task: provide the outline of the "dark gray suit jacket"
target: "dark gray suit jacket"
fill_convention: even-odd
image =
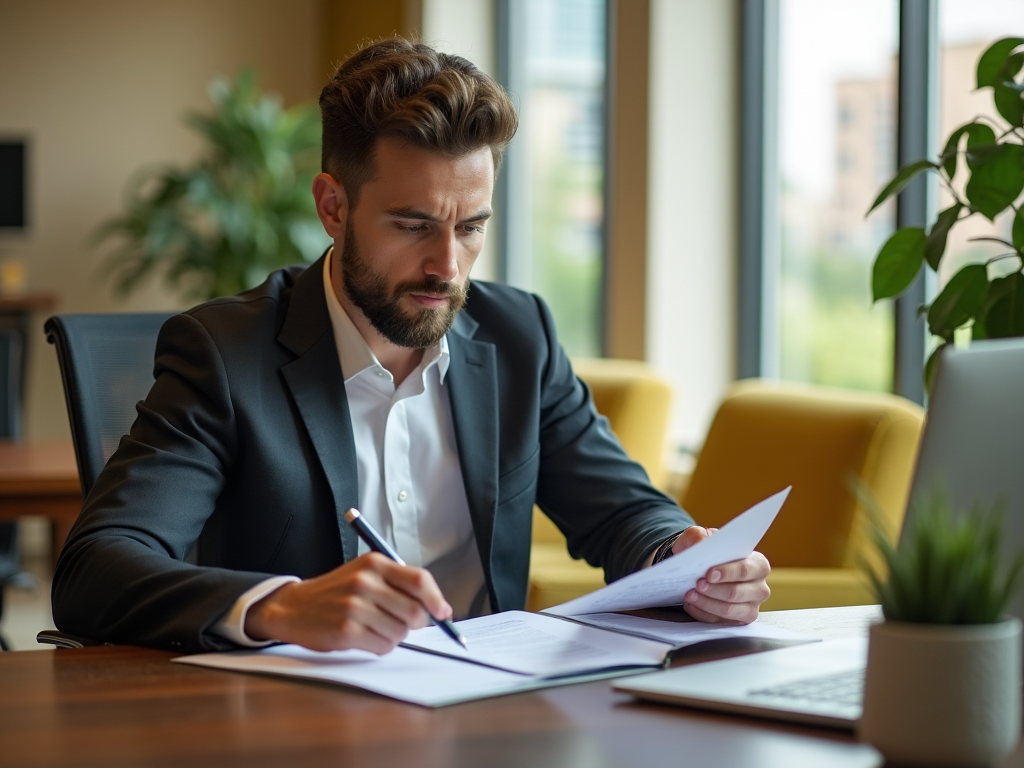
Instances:
[[[296,267],[275,272],[263,285],[239,296],[215,300],[170,319],[161,330],[156,351],[154,387],[138,408],[138,418],[99,477],[58,561],[52,592],[54,621],[62,631],[111,641],[194,651],[228,648],[232,643],[209,631],[242,593],[271,574],[321,575],[357,555],[357,540],[342,513],[358,503],[356,457],[343,379],[324,295],[321,260],[307,269]],[[551,315],[538,297],[504,286],[474,281],[465,308],[449,334],[450,366],[446,376],[460,460],[477,543],[493,610],[521,609],[526,599],[533,503],[537,502],[567,536],[570,553],[604,569],[609,582],[636,570],[660,541],[693,523],[677,506],[651,486],[642,468],[628,459],[591,402],[556,339]],[[198,538],[200,564],[183,561]]]

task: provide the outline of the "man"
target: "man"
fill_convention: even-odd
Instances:
[[[95,638],[195,651],[284,641],[319,650],[357,648],[384,654],[426,620],[524,607],[527,586],[532,508],[535,501],[566,534],[570,552],[600,566],[611,581],[681,550],[709,534],[650,485],[642,469],[627,459],[558,345],[549,311],[537,297],[503,286],[469,282],[469,272],[484,242],[495,175],[518,120],[505,92],[468,62],[397,38],[370,45],[348,60],[322,92],[323,171],[312,186],[319,216],[335,246],[313,267],[282,269],[253,291],[208,303],[168,320],[157,343],[155,382],[131,430],[98,479],[58,562],[53,591],[54,620],[62,630]],[[714,568],[686,598],[687,609],[698,619],[752,621],[767,593],[768,561],[756,553],[746,560]],[[399,550],[406,567],[366,551],[342,517],[354,505]],[[198,565],[184,561],[198,540]]]

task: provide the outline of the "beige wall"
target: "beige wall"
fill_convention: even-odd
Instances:
[[[180,0],[162,3],[133,0],[47,0],[43,2],[0,0],[0,134],[27,134],[32,141],[31,192],[32,233],[26,240],[0,242],[0,255],[26,263],[30,290],[57,294],[59,312],[173,309],[177,300],[154,283],[125,302],[115,301],[107,284],[96,276],[103,252],[89,249],[86,240],[97,223],[118,211],[126,181],[140,167],[155,163],[186,163],[196,156],[200,141],[181,122],[186,110],[207,108],[205,85],[216,75],[232,75],[247,64],[256,67],[263,86],[281,93],[286,103],[314,98],[326,74],[322,59],[319,0]],[[43,340],[41,315],[32,341],[25,430],[30,438],[67,435],[69,430],[54,353]]]

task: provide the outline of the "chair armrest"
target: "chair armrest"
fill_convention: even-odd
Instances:
[[[80,648],[101,645],[111,645],[111,644],[91,639],[64,633],[57,630],[44,630],[37,633],[36,639],[38,644],[50,644],[60,648]]]

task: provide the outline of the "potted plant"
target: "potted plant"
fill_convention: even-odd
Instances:
[[[937,161],[921,160],[901,168],[873,202],[869,214],[921,173],[935,172],[954,203],[940,212],[928,232],[920,227],[900,227],[881,248],[873,265],[872,290],[874,301],[899,295],[910,285],[924,264],[938,273],[951,229],[979,214],[992,222],[1006,210],[1013,213],[1009,239],[996,230],[991,237],[971,238],[998,243],[1007,249],[983,263],[963,265],[951,278],[931,304],[923,306],[930,331],[940,342],[925,366],[925,381],[929,384],[942,347],[953,341],[955,331],[969,325],[973,339],[1024,336],[1024,201],[1020,200],[1024,185],[1024,83],[1020,74],[1024,63],[1024,38],[1005,38],[994,43],[981,55],[976,72],[977,88],[991,88],[995,108],[1006,124],[980,117],[952,131]]]
[[[244,70],[232,83],[218,78],[207,89],[215,110],[210,114],[189,114],[186,122],[205,137],[207,146],[200,159],[189,167],[154,169],[142,172],[129,187],[125,213],[104,223],[95,234],[96,243],[113,238],[121,244],[105,265],[121,295],[129,293],[145,275],[162,270],[167,283],[187,300],[201,300],[236,293],[259,283],[274,268],[314,259],[326,247],[327,239],[317,218],[310,190],[313,178],[319,170],[320,126],[316,109],[308,104],[283,109],[277,96],[260,95],[253,72]]]
[[[1000,567],[1001,517],[998,511],[977,507],[962,517],[953,515],[945,494],[937,490],[917,509],[896,548],[876,523],[873,534],[884,564],[867,571],[886,620],[871,627],[860,735],[893,763],[903,765],[953,766],[988,765],[1014,749],[1021,730],[1021,622],[1005,613],[1024,564],[1020,555],[1008,568]]]

